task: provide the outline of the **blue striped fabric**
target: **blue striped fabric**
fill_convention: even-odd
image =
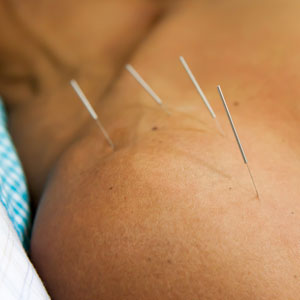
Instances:
[[[17,154],[7,130],[6,121],[6,116],[4,106],[0,98],[0,201],[4,206],[11,221],[25,249],[28,250],[31,221],[29,198],[24,174],[19,160]]]

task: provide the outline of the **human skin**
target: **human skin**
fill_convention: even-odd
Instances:
[[[297,14],[300,4],[296,1],[249,2],[231,1],[215,3],[188,1],[181,4],[166,15],[134,52],[130,61],[158,93],[172,114],[166,114],[142,89],[126,71],[122,72],[106,95],[101,97],[93,85],[80,77],[79,81],[92,99],[99,99],[94,105],[117,148],[112,151],[93,123],[88,121],[64,148],[46,183],[35,220],[31,249],[32,260],[54,299],[271,299],[299,299],[300,287],[300,208],[299,204],[300,148],[299,136],[300,112],[298,84],[300,68]],[[249,175],[240,155],[216,90],[216,84],[221,84],[248,158],[260,195],[257,200]],[[221,135],[190,82],[178,60],[179,55],[185,56],[215,110],[226,136]],[[76,98],[70,88],[66,91],[73,102]]]
[[[77,78],[83,86],[88,85],[88,94],[94,92],[95,99],[91,99],[92,104],[98,99],[104,97],[126,62],[164,12],[167,6],[167,1],[160,1],[136,0],[84,1],[84,6],[81,1],[51,1],[47,0],[22,2],[13,0],[0,0],[0,92],[6,102],[10,115],[10,128],[24,166],[32,195],[33,205],[36,206],[42,192],[49,173],[59,157],[80,132],[88,117],[70,87],[69,82],[71,78]]]

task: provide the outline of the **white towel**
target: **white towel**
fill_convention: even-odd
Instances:
[[[0,202],[0,299],[7,300],[39,300],[50,299],[39,277],[25,252],[16,232],[2,204]]]

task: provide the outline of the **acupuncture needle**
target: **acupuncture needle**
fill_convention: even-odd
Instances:
[[[180,56],[179,59],[192,82],[207,108],[213,119],[215,120],[217,128],[224,137],[224,133],[218,120],[214,111],[205,95],[195,77],[186,61],[183,56]]]
[[[132,65],[128,64],[126,66],[127,71],[136,79],[136,80],[145,90],[155,101],[155,102],[161,106],[163,110],[169,114],[170,114],[166,107],[164,105],[162,100],[146,82],[141,76],[134,68]]]
[[[259,195],[254,179],[248,163],[248,161],[241,143],[237,132],[233,121],[226,102],[225,98],[223,94],[220,86],[217,86],[218,91],[221,99],[222,101],[227,115],[232,129],[239,148],[244,162],[246,165],[253,184],[254,188],[256,192],[257,197],[259,200]]]
[[[90,114],[91,116],[95,121],[100,130],[104,136],[106,140],[112,149],[114,150],[114,148],[115,148],[113,143],[107,132],[100,121],[98,116],[89,101],[80,87],[76,80],[72,79],[70,82],[71,85],[74,90],[79,98],[82,102]]]

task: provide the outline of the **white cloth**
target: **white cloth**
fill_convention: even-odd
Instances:
[[[29,259],[8,216],[6,211],[0,202],[0,300],[42,300],[50,299],[41,281]]]

